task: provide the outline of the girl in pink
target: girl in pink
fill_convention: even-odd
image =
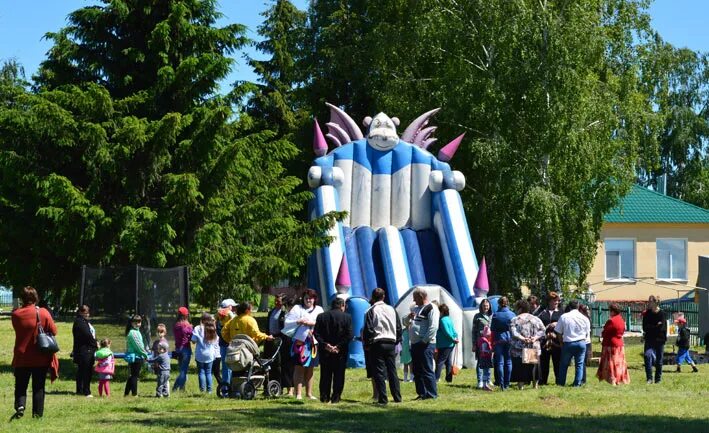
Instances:
[[[485,325],[476,343],[477,349],[477,357],[478,367],[481,371],[481,375],[483,384],[482,389],[486,391],[492,391],[492,387],[490,381],[490,371],[493,365],[492,362],[493,351],[491,329]]]
[[[110,381],[113,377],[115,364],[113,354],[110,348],[111,344],[111,339],[103,339],[100,343],[100,349],[95,354],[95,356],[97,363],[94,369],[98,375],[99,382],[98,383],[99,396],[110,396]]]

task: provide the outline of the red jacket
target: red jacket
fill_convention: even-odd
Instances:
[[[16,335],[12,365],[14,367],[51,367],[54,361],[55,356],[51,354],[46,354],[39,352],[36,344],[37,328],[37,316],[35,304],[31,304],[17,309],[12,314],[12,324]],[[45,308],[40,308],[39,311],[40,322],[45,332],[56,335],[57,328],[49,312]]]
[[[619,314],[611,317],[605,324],[602,333],[602,346],[623,347],[623,335],[625,331],[625,324],[622,316]]]

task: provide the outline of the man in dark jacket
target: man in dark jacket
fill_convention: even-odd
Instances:
[[[319,387],[320,391],[320,400],[325,403],[336,403],[340,401],[344,385],[348,354],[348,346],[353,336],[351,315],[345,313],[345,301],[340,298],[336,298],[332,301],[330,310],[317,316],[314,330],[315,338],[317,339],[320,356],[321,375]]]
[[[72,332],[73,336],[73,361],[77,364],[76,381],[76,391],[77,395],[91,396],[91,390],[90,388],[93,371],[94,355],[98,347],[95,337],[95,332],[89,322],[90,311],[88,305],[82,305],[78,310],[73,326]]]
[[[665,313],[659,308],[659,299],[653,295],[648,299],[648,308],[643,312],[642,325],[644,336],[644,360],[647,384],[652,384],[653,380],[652,369],[654,364],[655,370],[654,383],[659,383],[662,377],[662,373],[664,346],[667,339],[667,326]]]
[[[390,390],[394,402],[401,402],[400,386],[396,366],[396,345],[401,342],[402,330],[400,319],[394,308],[384,303],[385,291],[379,287],[372,292],[371,307],[365,312],[365,322],[363,330],[363,342],[369,351],[369,360],[372,364],[372,374],[377,391],[378,403],[384,405],[388,403],[385,380],[388,378]]]
[[[554,327],[563,313],[559,307],[560,299],[558,294],[552,291],[547,294],[547,303],[545,308],[540,307],[535,314],[542,322],[547,330],[545,337],[541,342],[542,350],[540,360],[540,374],[539,385],[547,385],[550,369],[550,360],[553,365],[554,375],[558,378],[561,355],[561,347],[555,340]]]

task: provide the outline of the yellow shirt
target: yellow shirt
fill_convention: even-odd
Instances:
[[[249,335],[258,345],[268,337],[268,335],[260,331],[256,321],[250,314],[243,314],[232,319],[224,325],[222,332],[222,336],[225,341],[230,342],[236,335],[240,334]]]

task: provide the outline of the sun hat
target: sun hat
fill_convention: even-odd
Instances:
[[[237,305],[237,304],[233,299],[229,298],[227,298],[222,301],[220,305],[220,308],[224,308],[233,307]]]

